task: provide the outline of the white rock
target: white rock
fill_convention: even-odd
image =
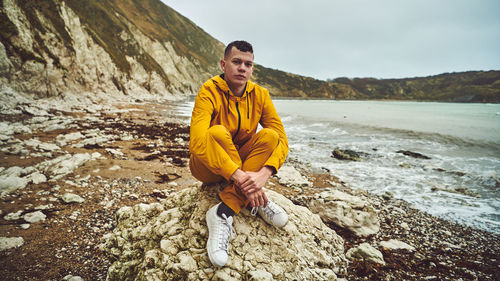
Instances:
[[[108,169],[114,171],[121,169],[121,167],[117,165],[113,166]]]
[[[46,176],[43,174],[37,171],[37,172],[30,174],[27,178],[27,180],[33,182],[33,184],[37,184],[46,182],[47,180]]]
[[[103,157],[101,153],[97,152],[93,152],[91,156],[92,160],[100,159],[101,158],[106,158],[104,157]]]
[[[5,220],[17,220],[21,218],[21,215],[23,211],[22,210],[18,210],[17,212],[10,213],[5,216],[4,217]]]
[[[113,158],[122,159],[120,158],[124,157],[124,154],[120,150],[110,148],[106,148],[105,150],[108,154],[112,155]]]
[[[63,202],[68,204],[73,203],[82,203],[86,200],[78,195],[71,193],[64,193],[61,198],[63,201]]]
[[[21,224],[21,228],[26,230],[26,229],[30,228],[31,224],[27,223],[25,224]]]
[[[193,257],[186,252],[182,252],[177,255],[179,260],[180,265],[180,269],[184,271],[185,272],[192,272],[196,270],[197,268],[197,264]]]
[[[89,138],[87,138],[71,146],[74,147],[80,148],[87,145],[91,146],[100,145],[106,143],[110,141],[112,137],[110,136],[103,135],[100,135]]]
[[[30,146],[34,148],[37,148],[41,143],[42,142],[37,139],[31,139],[27,140],[23,143],[27,146]]]
[[[28,213],[23,216],[23,219],[27,222],[31,223],[35,223],[46,219],[46,215],[40,211],[35,211],[37,212]]]
[[[355,247],[354,247],[348,250],[346,254],[346,257],[351,260],[362,260],[371,261],[371,262],[380,264],[385,265],[385,262],[383,258],[383,254],[378,250],[369,244],[367,243],[363,243]]]
[[[404,242],[398,240],[392,239],[391,239],[387,241],[382,241],[379,243],[381,247],[386,248],[384,249],[389,249],[393,250],[398,249],[405,249],[410,251],[414,251],[415,249],[414,247]]]
[[[270,281],[274,280],[273,275],[270,273],[266,271],[260,270],[256,270],[254,271],[250,271],[249,274],[249,280],[262,281]]]
[[[3,196],[12,192],[16,190],[24,188],[28,183],[29,181],[25,178],[20,177],[16,176],[0,176],[0,196]]]
[[[35,210],[46,210],[54,207],[53,204],[47,204],[45,205],[40,205],[35,207]]]
[[[45,151],[51,151],[60,150],[60,147],[55,144],[49,143],[41,143],[38,145],[38,149]]]
[[[4,177],[13,176],[21,176],[22,173],[23,175],[24,170],[23,168],[16,166],[12,166],[7,169],[0,172],[0,176],[6,176]]]
[[[309,199],[308,206],[313,212],[319,214],[322,219],[329,222],[332,222],[340,227],[349,229],[358,236],[368,236],[377,233],[380,229],[380,224],[376,210],[367,202],[358,197],[354,196],[348,194],[334,189],[330,189],[321,193],[313,199]]]
[[[202,188],[187,188],[172,194],[160,203],[144,204],[120,208],[116,214],[118,222],[112,234],[105,236],[101,249],[117,258],[108,271],[107,280],[159,280],[179,278],[184,281],[190,275],[194,280],[209,275],[211,280],[241,280],[245,276],[251,277],[250,272],[261,279],[256,280],[334,280],[339,273],[344,274],[347,266],[344,254],[342,238],[324,224],[319,216],[312,214],[307,208],[294,205],[291,201],[272,191],[266,191],[268,197],[287,211],[289,218],[287,225],[281,229],[270,226],[261,219],[250,215],[249,211],[244,209],[235,217],[234,228],[237,236],[230,241],[230,260],[227,266],[215,271],[206,254],[206,242],[208,235],[205,219],[205,215],[208,209],[218,202],[216,186]],[[159,243],[151,243],[147,241],[162,241]],[[138,256],[132,253],[146,253]]]
[[[16,248],[22,246],[24,243],[24,239],[21,237],[0,237],[0,251],[7,250],[7,249]]]
[[[312,186],[312,183],[310,182],[296,170],[293,166],[287,165],[283,165],[279,170],[276,176],[278,177],[279,181],[280,184],[288,186],[294,188],[299,188],[308,187]]]
[[[80,139],[84,137],[84,135],[79,132],[74,132],[72,133],[71,133],[63,135],[58,135],[56,139],[56,143],[60,146],[64,146],[73,141]]]
[[[81,277],[80,276],[66,275],[63,279],[63,280],[68,281],[83,281],[85,280]]]
[[[121,138],[121,140],[125,141],[129,141],[134,140],[134,137],[130,135],[122,135]]]
[[[44,132],[47,132],[57,130],[67,129],[69,124],[72,123],[71,117],[67,116],[64,117],[67,119],[53,119],[46,122],[45,121],[45,126],[43,129]]]
[[[402,222],[400,226],[404,229],[408,231],[410,230],[410,229],[409,225],[405,222]]]
[[[91,160],[91,155],[87,153],[81,153],[73,155],[64,155],[52,160],[48,160],[39,164],[35,166],[38,170],[46,172],[45,175],[51,175],[53,180],[59,179],[70,173],[74,170],[88,161]]]
[[[78,211],[74,211],[69,217],[70,219],[75,220],[76,220],[81,213]]]

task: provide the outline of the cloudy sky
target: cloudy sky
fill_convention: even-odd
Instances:
[[[351,77],[401,78],[471,70],[500,70],[500,1],[496,0],[377,0],[352,0],[348,1],[326,0],[256,0],[252,1],[210,0],[161,0],[165,3],[190,19],[212,36],[225,44],[235,40],[243,39],[253,44],[256,62],[265,66],[307,76],[323,79],[346,76]]]

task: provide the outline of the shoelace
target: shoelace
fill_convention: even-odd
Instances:
[[[270,219],[272,219],[277,212],[278,212],[277,209],[275,209],[273,204],[270,202],[269,201],[266,208],[258,207],[252,207],[251,214],[252,216],[256,216],[257,213],[259,208],[261,208],[266,216]]]
[[[232,224],[232,219],[228,218],[225,214],[222,214],[223,219],[222,220],[222,226],[225,226],[226,229],[222,229],[219,233],[220,236],[219,243],[220,248],[227,252],[229,240],[235,233]],[[228,235],[224,235],[226,230],[230,234]]]
[[[267,207],[262,209],[265,214],[268,218],[272,220],[273,216],[279,211],[273,207],[275,206],[269,202]]]

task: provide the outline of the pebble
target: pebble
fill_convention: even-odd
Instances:
[[[46,219],[46,215],[40,211],[35,211],[37,212],[28,213],[23,216],[23,218],[26,222],[33,223],[34,223],[45,220]]]
[[[63,280],[68,281],[84,281],[84,279],[83,278],[79,276],[68,275],[64,277]]]
[[[10,220],[17,220],[21,218],[21,215],[23,211],[22,210],[18,210],[17,212],[10,213],[5,216],[4,215],[4,219],[9,221]]]
[[[71,193],[64,193],[61,198],[63,201],[63,202],[68,204],[73,203],[82,203],[86,200],[78,195]]]
[[[46,210],[54,207],[53,204],[48,204],[44,205],[40,205],[34,208],[37,210]]]
[[[108,169],[114,171],[121,169],[121,167],[117,165],[113,166]]]
[[[409,225],[405,222],[404,222],[400,224],[401,228],[405,229],[405,230],[409,231],[410,229]]]
[[[0,251],[7,250],[7,249],[16,248],[22,246],[24,243],[24,239],[21,237],[0,237]]]
[[[380,264],[385,265],[385,262],[383,258],[383,254],[378,250],[369,244],[367,243],[363,243],[359,245],[348,250],[346,254],[346,257],[351,260],[365,260]]]
[[[81,213],[78,211],[74,211],[69,217],[70,219],[75,220],[76,220]]]
[[[405,249],[410,251],[414,251],[415,249],[414,247],[404,242],[398,240],[392,239],[391,239],[387,241],[382,241],[379,243],[381,247],[388,249],[394,250],[399,249]]]

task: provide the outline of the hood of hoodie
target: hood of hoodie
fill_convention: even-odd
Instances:
[[[247,81],[245,89],[243,95],[240,97],[235,96],[233,92],[230,89],[227,83],[224,79],[224,74],[221,74],[210,79],[212,80],[212,81],[219,91],[223,92],[224,93],[230,97],[228,98],[234,101],[240,101],[246,99],[248,94],[252,92],[254,89],[256,84],[250,81]]]

